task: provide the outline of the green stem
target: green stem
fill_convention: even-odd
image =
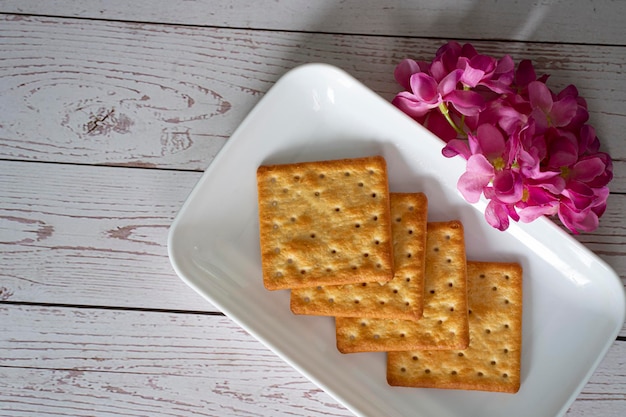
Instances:
[[[447,106],[444,102],[441,102],[438,107],[442,114],[443,114],[445,118],[451,126],[459,135],[466,136],[466,133],[458,126],[456,124],[452,119],[449,113],[449,110]]]

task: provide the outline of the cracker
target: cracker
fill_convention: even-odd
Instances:
[[[516,393],[520,388],[521,347],[522,341],[522,270],[519,264],[511,263],[468,262],[468,285],[470,316],[470,345],[466,350],[438,351],[390,352],[387,357],[387,377],[389,385],[400,386],[476,390]]]
[[[370,283],[350,284],[339,286],[321,286],[295,289],[291,290],[291,311],[296,314],[351,317],[390,318],[398,318],[410,320],[417,320],[422,316],[423,304],[427,210],[427,199],[424,193],[391,193],[390,198],[394,260],[394,279],[385,283]]]
[[[400,351],[418,349],[461,349],[467,347],[469,338],[467,299],[465,244],[462,224],[458,221],[428,223],[426,244],[424,290],[424,303],[423,316],[419,321],[336,317],[335,321],[336,325],[337,348],[343,353],[374,351]]]
[[[258,167],[257,174],[261,253],[264,285],[267,289],[272,290],[378,281],[384,282],[393,278],[393,263],[389,195],[386,161],[380,156],[373,157],[264,166]]]

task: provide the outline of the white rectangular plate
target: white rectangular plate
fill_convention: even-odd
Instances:
[[[189,197],[171,227],[168,244],[171,262],[179,276],[214,305],[357,415],[375,417],[434,416],[495,417],[560,416],[567,411],[618,334],[625,317],[625,293],[617,275],[604,262],[548,220],[542,218],[530,224],[514,224],[504,233],[491,228],[483,218],[485,201],[472,205],[465,202],[456,189],[456,181],[466,165],[461,157],[446,159],[441,154],[443,142],[343,71],[323,64],[310,64],[289,71],[261,100],[217,155]],[[520,392],[515,394],[389,387],[386,382],[384,353],[341,354],[336,350],[333,318],[296,316],[289,311],[289,291],[267,292],[262,283],[257,211],[256,168],[262,164],[357,157],[382,154],[388,163],[391,192],[423,191],[429,196],[429,221],[460,219],[465,227],[468,259],[519,262],[524,270],[522,380]]]

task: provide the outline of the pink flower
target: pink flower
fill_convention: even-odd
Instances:
[[[486,87],[491,91],[502,94],[511,92],[511,86],[514,76],[514,64],[512,58],[508,55],[500,60],[484,55],[476,54],[471,59],[464,57],[460,57],[458,64],[464,71],[460,81],[466,86],[474,88],[481,85]]]
[[[531,116],[535,120],[538,131],[543,132],[549,127],[565,127],[571,122],[576,115],[578,108],[578,104],[575,98],[570,95],[566,95],[561,98],[556,100],[552,93],[544,83],[537,81],[533,81],[528,86],[529,99],[532,110]]]
[[[542,216],[557,216],[572,233],[594,230],[606,208],[609,183],[613,177],[613,167],[610,155],[599,151],[600,143],[594,128],[586,124],[589,118],[586,102],[571,84],[555,95],[547,86],[548,75],[538,77],[530,60],[521,60],[517,67],[509,55],[499,59],[478,53],[472,45],[449,42],[438,49],[432,62],[404,60],[398,65],[394,73],[396,79],[405,89],[394,98],[392,103],[447,142],[441,153],[447,157],[461,156],[466,159],[466,170],[459,178],[457,187],[467,202],[476,203],[483,195],[488,201],[484,216],[489,225],[506,231],[511,221],[532,221]]]
[[[467,160],[466,171],[458,180],[458,189],[467,201],[473,203],[477,202],[481,194],[490,188],[495,198],[500,202],[506,204],[515,204],[521,199],[523,194],[522,179],[517,170],[513,168],[513,163],[516,152],[516,141],[512,140],[507,142],[502,134],[495,126],[484,124],[478,127],[476,135],[469,134],[471,155]]]
[[[409,81],[411,92],[402,92],[397,95],[392,103],[413,117],[422,117],[431,110],[437,108],[443,104],[450,104],[454,106],[457,111],[464,115],[475,115],[481,110],[484,104],[481,96],[474,92],[457,89],[463,70],[454,70],[437,82],[435,78],[423,72],[419,72],[412,74]]]
[[[495,170],[491,164],[483,154],[475,154],[470,156],[467,161],[465,173],[462,174],[458,181],[457,187],[463,196],[468,202],[473,203],[477,202],[487,186],[493,179]]]
[[[518,222],[520,218],[513,205],[504,203],[492,196],[491,197],[484,214],[486,221],[493,227],[502,231],[506,230],[509,227],[510,219]],[[489,196],[488,192],[485,196]]]
[[[559,199],[555,194],[547,190],[546,188],[536,184],[526,185],[525,192],[525,196],[521,204],[518,204],[518,214],[523,222],[531,222],[544,215],[554,215],[558,213]]]
[[[603,213],[606,208],[606,201],[609,195],[607,186],[596,189],[582,186],[577,186],[566,190],[560,200],[558,214],[559,218],[568,229],[574,233],[581,231],[587,232],[595,230],[598,226],[599,218]]]
[[[557,96],[557,99],[561,100],[563,98],[567,96],[574,98],[577,102],[577,106],[576,113],[567,128],[573,131],[577,131],[587,122],[589,118],[589,114],[587,108],[587,104],[584,98],[583,98],[578,95],[578,91],[575,86],[571,85],[562,90]]]

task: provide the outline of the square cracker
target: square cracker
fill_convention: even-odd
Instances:
[[[376,281],[384,282],[393,278],[393,263],[389,195],[386,161],[380,156],[266,166],[259,167],[257,171],[258,204],[260,227],[260,243],[264,285],[269,290],[289,289],[322,285],[335,285]]]
[[[388,352],[387,373],[388,384],[396,386],[425,387],[492,391],[514,393],[518,391],[520,386],[520,375],[522,332],[522,269],[517,263],[502,263],[468,262],[468,279],[470,335],[470,344],[466,350],[438,351]]]
[[[343,353],[374,351],[401,351],[417,349],[463,349],[469,344],[469,333],[467,299],[467,278],[464,236],[462,222],[456,221],[428,223],[426,244],[423,317],[417,321],[394,319],[378,319],[337,317],[335,321],[336,325],[337,348]]]
[[[422,193],[391,193],[390,197],[394,259],[394,279],[385,283],[365,283],[336,286],[321,286],[295,289],[291,291],[291,309],[294,314],[301,314],[330,316],[383,318],[397,318],[417,321],[422,315],[423,305],[427,214],[427,196]]]

